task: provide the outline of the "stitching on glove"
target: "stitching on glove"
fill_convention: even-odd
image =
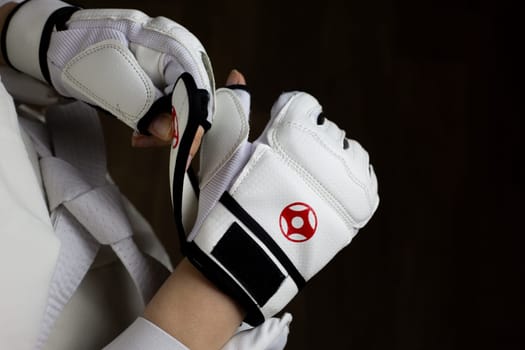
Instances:
[[[370,210],[374,209],[373,201],[366,185],[358,179],[356,175],[351,170],[346,160],[340,155],[333,151],[331,147],[325,143],[319,135],[313,131],[296,122],[287,122],[283,123],[296,128],[308,134],[321,144],[325,149],[342,162],[347,172],[347,174],[353,182],[361,188],[368,203]],[[304,172],[313,181],[315,181],[314,186],[320,188],[329,193],[336,205],[345,208],[345,207],[341,202],[336,199],[334,194],[321,184],[314,178],[297,162],[292,158],[287,155],[283,146],[277,139],[277,131],[272,134],[272,139],[276,144],[276,148],[280,151],[281,155],[300,171]],[[356,224],[363,220],[356,220],[352,215],[348,214]],[[347,209],[346,212],[350,212]]]
[[[218,164],[213,170],[210,174],[211,174],[208,179],[203,179],[204,183],[203,187],[213,178],[222,166],[226,163],[228,159],[230,159],[238,148],[242,139],[243,134],[242,130],[246,127],[247,123],[246,119],[241,117],[241,123],[242,125],[241,130],[232,146],[224,157]],[[226,93],[233,97],[231,98],[238,112],[238,115],[242,115],[245,114],[234,93],[226,89],[221,91],[221,93]],[[233,136],[232,134],[227,137]]]
[[[123,118],[126,119],[126,122],[134,125],[136,124],[136,118],[141,115],[146,111],[148,106],[150,103],[153,96],[152,90],[148,84],[143,72],[136,67],[134,63],[127,56],[120,46],[109,43],[104,45],[90,48],[84,51],[70,61],[64,69],[64,75],[74,83],[80,89],[87,95],[97,102],[100,103],[106,107],[109,107],[108,110],[114,109],[118,111]],[[78,62],[94,53],[108,48],[111,49],[115,49],[130,65],[133,70],[137,73],[143,84],[146,90],[146,101],[138,114],[139,115],[134,115],[126,113],[118,108],[118,106],[114,106],[110,103],[86,87],[70,73],[70,69]]]
[[[138,10],[126,10],[98,9],[93,10],[85,10],[79,11],[71,17],[71,21],[79,21],[102,20],[115,20],[113,21],[125,20],[137,23],[144,23],[151,18],[143,12]]]
[[[256,157],[254,157],[248,162],[247,166],[243,169],[241,173],[238,177],[230,191],[231,195],[233,196],[241,186],[246,178],[252,171],[257,166],[260,159],[263,155],[271,149],[272,148],[267,148],[268,146],[261,151],[259,153]]]
[[[204,48],[198,39],[184,27],[164,17],[158,17],[148,20],[143,26],[143,30],[149,30],[156,33],[168,36],[172,40],[177,43],[179,47],[174,50],[185,50],[188,55],[193,59],[193,62],[187,62],[201,68],[203,64],[200,57],[194,57],[194,51],[205,52]],[[198,72],[201,86],[205,86],[208,78],[202,75],[202,69],[197,68],[192,70],[194,76],[194,72]],[[188,40],[182,40],[185,38],[180,38],[181,33],[191,38],[191,42],[197,44],[197,47],[194,47],[194,50],[189,50],[186,44]],[[180,56],[173,52],[166,52],[175,57]],[[157,23],[162,22],[164,23]]]
[[[138,10],[130,10],[97,9],[93,10],[84,10],[76,12],[66,24],[73,26],[75,22],[86,21],[129,21],[134,23],[141,24],[144,30],[149,30],[155,33],[162,34],[167,36],[178,44],[174,49],[167,52],[161,51],[156,48],[152,48],[142,43],[136,43],[154,50],[168,54],[176,58],[179,56],[176,51],[185,50],[188,56],[192,58],[192,62],[187,62],[191,69],[187,69],[179,60],[177,60],[184,68],[195,76],[195,72],[198,72],[198,87],[206,87],[208,78],[202,74],[202,65],[199,57],[193,56],[193,51],[205,52],[204,48],[198,39],[189,31],[183,26],[171,20],[161,16],[153,18]],[[196,44],[193,50],[188,49],[185,43],[189,42],[180,37],[181,33],[191,38],[191,43]],[[109,26],[106,23],[97,28],[105,28]]]

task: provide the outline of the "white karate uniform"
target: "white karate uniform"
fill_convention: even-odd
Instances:
[[[19,349],[32,349],[37,340],[48,297],[49,284],[56,265],[61,243],[55,234],[44,195],[37,154],[30,138],[19,125],[18,114],[24,114],[23,110],[17,111],[11,97],[0,83],[0,218],[3,223],[0,232],[0,276],[1,280],[0,297],[0,348]],[[111,249],[104,247],[99,252],[93,264],[70,301],[61,313],[43,348],[48,349],[98,349],[109,343],[139,316],[143,306],[137,291],[125,269]],[[132,205],[123,197],[123,203],[134,230],[136,243],[139,247],[168,266],[169,259],[147,223]],[[139,318],[133,327],[144,341],[148,341],[144,334],[154,335],[156,344],[163,338],[168,341],[171,349],[186,349],[183,345],[147,321]]]

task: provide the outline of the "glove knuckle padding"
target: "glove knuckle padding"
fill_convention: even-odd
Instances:
[[[81,99],[88,99],[91,103],[99,105],[119,118],[128,125],[134,128],[138,119],[149,110],[156,97],[155,88],[151,80],[138,63],[130,51],[117,40],[106,40],[95,44],[85,49],[67,62],[62,71],[61,77],[64,85],[75,91],[74,96]]]
[[[285,109],[275,117],[267,135],[269,145],[282,159],[295,172],[326,201],[343,216],[349,228],[364,226],[375,210],[377,198],[370,190],[370,183],[368,154],[355,140],[349,140],[350,146],[346,151],[343,147],[344,133],[333,122],[327,121],[321,125],[317,125],[316,120],[321,111],[321,107],[315,98],[305,93],[301,93],[294,96],[289,102]]]
[[[373,213],[376,204],[369,202],[367,180],[356,174],[353,168],[360,166],[343,149],[342,142],[336,146],[322,128],[316,125],[315,120],[321,109],[318,103],[310,95],[300,94],[295,96],[272,121],[266,135],[268,145],[260,144],[252,157],[230,191],[232,195],[272,237],[286,252],[305,279],[309,279],[355,236],[358,228],[363,226]],[[280,210],[295,202],[310,204],[317,215],[317,232],[310,240],[298,244],[289,240],[280,232],[279,223]],[[324,203],[315,208],[313,203]]]

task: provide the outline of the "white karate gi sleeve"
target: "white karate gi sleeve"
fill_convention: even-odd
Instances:
[[[36,341],[41,319],[35,315],[43,315],[47,294],[47,290],[56,262],[60,245],[59,241],[54,234],[46,204],[42,195],[37,176],[33,169],[21,135],[13,102],[0,80],[0,255],[0,278],[1,282],[0,307],[0,344],[9,344],[9,349],[31,349]]]
[[[168,350],[188,350],[188,348],[176,339],[158,327],[154,324],[143,318],[139,317],[136,321],[114,340],[114,341],[104,348],[104,350],[141,350],[145,349]]]

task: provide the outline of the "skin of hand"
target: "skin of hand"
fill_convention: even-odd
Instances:
[[[177,339],[192,350],[206,350],[221,349],[228,340],[232,337],[244,318],[245,312],[235,301],[221,291],[205,277],[185,258],[176,268],[172,274],[157,292],[144,311],[144,317]]]

